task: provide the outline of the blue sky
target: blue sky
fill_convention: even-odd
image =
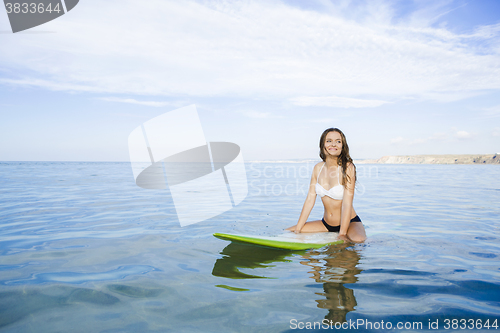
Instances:
[[[12,35],[6,13],[0,10],[0,161],[128,161],[127,139],[132,130],[149,119],[174,109],[192,104],[196,105],[207,141],[233,141],[241,146],[245,160],[317,159],[319,135],[328,127],[340,127],[346,134],[353,158],[376,158],[386,155],[500,153],[500,2],[495,0],[399,1],[171,1],[83,0],[70,12],[52,22]]]

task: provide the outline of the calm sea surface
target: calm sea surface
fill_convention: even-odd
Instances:
[[[318,331],[399,332],[500,331],[500,165],[358,165],[358,183],[354,206],[366,227],[369,237],[365,244],[326,247],[318,250],[292,252],[227,242],[213,237],[213,232],[226,232],[273,235],[297,222],[307,190],[313,163],[246,163],[250,194],[240,205],[215,218],[180,228],[169,190],[145,190],[135,185],[130,163],[0,162],[0,332],[286,332],[311,327]],[[319,198],[309,220],[322,218],[322,206]]]

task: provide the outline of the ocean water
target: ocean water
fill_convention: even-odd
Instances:
[[[212,219],[180,228],[169,190],[145,190],[135,185],[129,163],[0,162],[0,332],[281,332],[304,331],[409,332],[498,331],[500,324],[500,167],[496,165],[358,165],[358,181],[354,207],[366,226],[369,237],[365,244],[333,246],[307,251],[286,251],[227,242],[213,237],[214,231],[267,235],[278,234],[298,220],[309,182],[313,163],[246,163],[250,194],[240,205]],[[320,219],[323,213],[319,198],[309,219]]]

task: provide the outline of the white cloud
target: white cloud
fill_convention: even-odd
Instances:
[[[428,143],[433,144],[440,142],[439,143],[449,140],[449,134],[440,132],[427,137],[422,138],[418,138],[410,140],[411,139],[405,139],[401,136],[391,139],[391,143],[394,144],[406,144],[411,146],[412,145],[419,145]],[[457,133],[459,132],[455,129],[452,129]]]
[[[130,0],[87,0],[66,15],[43,26],[45,30],[57,31],[51,34],[27,34],[2,37],[2,52],[0,56],[1,83],[42,87],[46,89],[121,94],[169,96],[238,96],[290,100],[297,105],[314,105],[340,107],[375,107],[396,99],[411,98],[448,101],[460,99],[488,89],[500,89],[500,48],[496,47],[476,53],[474,45],[479,41],[488,41],[499,38],[500,30],[497,26],[481,27],[472,35],[458,35],[441,28],[433,28],[431,16],[427,11],[436,12],[440,7],[417,11],[408,22],[393,24],[394,10],[390,1],[366,2],[347,16],[346,11],[353,9],[342,2],[328,5],[330,11],[323,13],[292,7],[278,1],[210,2],[149,0],[140,3]],[[358,99],[357,96],[378,96],[371,100]]]
[[[482,117],[487,118],[493,118],[500,117],[500,105],[495,105],[497,106],[490,107],[485,109],[484,116]]]
[[[448,139],[448,134],[441,132],[437,133],[435,133],[431,136],[428,139],[428,140],[433,141],[444,141]]]
[[[309,122],[314,123],[334,123],[338,121],[338,119],[330,118],[324,118],[320,119],[313,118],[309,119]]]
[[[410,144],[420,144],[425,143],[429,140],[427,139],[422,138],[418,138],[410,142]]]
[[[170,106],[174,104],[167,102],[146,101],[141,101],[129,98],[124,98],[108,97],[103,97],[98,99],[111,102],[116,102],[134,104],[147,106],[156,107]]]
[[[403,137],[400,136],[392,139],[391,138],[391,143],[393,144],[397,144],[402,143],[407,141],[408,140],[403,138]]]
[[[415,26],[427,27],[435,23],[441,17],[449,13],[454,10],[466,5],[466,3],[462,4],[459,6],[449,9],[445,8],[448,7],[452,1],[448,0],[443,1],[428,1],[427,6],[422,8],[418,9],[410,15],[409,21]]]
[[[333,96],[319,97],[305,96],[290,99],[292,103],[299,106],[322,106],[344,108],[370,108],[380,106],[387,103],[386,101],[374,100],[359,99],[343,97]]]
[[[474,38],[472,37],[475,37],[481,38],[485,39],[498,37],[498,35],[500,32],[500,23],[499,23],[491,25],[477,27],[476,31],[468,37]]]
[[[269,112],[251,111],[240,111],[241,114],[249,118],[261,119],[276,118],[283,118],[283,116],[276,115]]]
[[[415,139],[408,143],[411,145],[417,145],[427,143],[434,143],[446,141],[449,137],[449,135],[445,133],[434,133],[434,134],[428,137],[424,138],[419,138]]]
[[[469,139],[473,137],[474,136],[470,133],[466,131],[456,131],[455,136],[456,138],[460,140],[461,139]]]

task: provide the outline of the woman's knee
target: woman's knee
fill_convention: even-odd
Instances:
[[[350,236],[349,235],[349,239],[353,240],[352,241],[356,243],[361,243],[363,242],[368,238],[364,235],[355,234]]]
[[[353,242],[360,243],[364,242],[367,239],[365,231],[363,226],[353,225],[352,225],[349,230],[348,232],[348,236]]]

